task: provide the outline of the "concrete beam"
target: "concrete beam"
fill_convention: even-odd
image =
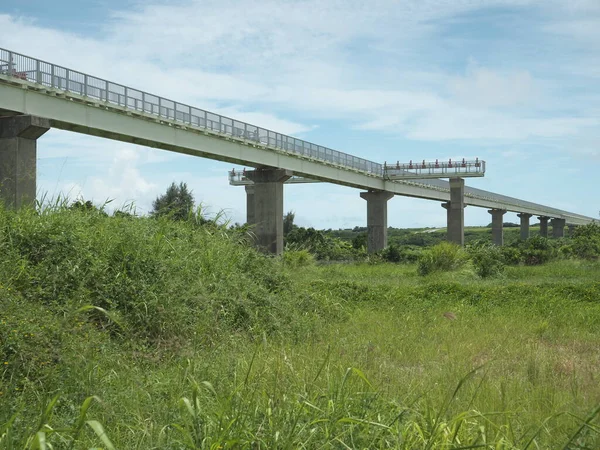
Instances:
[[[503,217],[506,212],[506,210],[497,209],[487,210],[492,216],[492,241],[494,245],[503,246]]]
[[[255,171],[248,172],[247,175],[254,183],[254,213],[256,244],[258,248],[265,252],[280,255],[283,251],[283,188],[284,182],[292,176],[292,172],[284,169],[258,169]]]
[[[530,233],[529,229],[530,225],[530,219],[532,216],[532,214],[526,213],[520,213],[516,215],[520,218],[520,239],[522,240],[526,240],[530,237]]]
[[[553,218],[551,222],[552,226],[553,236],[555,238],[560,238],[564,237],[565,219]]]
[[[0,117],[0,201],[3,201],[7,208],[16,209],[26,206],[35,206],[36,192],[36,173],[37,141],[50,127],[50,121],[35,116],[20,115],[8,117]]]
[[[383,180],[379,174],[370,175],[319,161],[311,160],[260,144],[242,141],[210,130],[196,128],[172,119],[161,118],[139,111],[134,111],[117,105],[64,91],[60,95],[44,86],[36,86],[16,78],[0,75],[0,106],[2,110],[51,118],[52,127],[191,155],[210,158],[253,167],[277,167],[291,170],[294,174],[361,189],[392,192],[396,194],[445,202],[450,200],[449,183],[443,180],[401,181]],[[473,188],[466,186],[464,204],[486,208],[497,208],[517,212],[526,212],[538,215],[566,218],[569,223],[582,224],[591,223],[592,218],[570,213]]]
[[[539,216],[538,218],[540,222],[540,236],[543,237],[547,238],[548,236],[548,223],[549,217],[545,216]]]
[[[395,195],[389,192],[375,191],[361,192],[360,196],[367,201],[367,249],[368,253],[373,253],[384,249],[387,245],[387,201]]]
[[[255,189],[254,185],[245,185],[246,198],[247,218],[246,223],[250,225],[256,224],[255,223]]]

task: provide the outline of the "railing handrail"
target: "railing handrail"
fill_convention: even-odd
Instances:
[[[15,66],[14,56],[35,62],[37,68],[20,71],[26,73],[33,72],[38,74],[40,64],[45,64],[51,67],[51,73],[42,72],[51,76],[51,87],[69,91],[69,83],[83,84],[79,81],[55,75],[56,69],[65,71],[67,75],[76,75],[105,84],[108,102],[108,94],[111,93],[120,97],[125,96],[125,104],[121,105],[120,100],[115,103],[130,109],[127,103],[128,98],[139,99],[108,90],[109,84],[126,92],[140,94],[143,98],[142,102],[158,106],[158,114],[150,113],[162,117],[161,110],[163,102],[173,104],[172,108],[164,108],[168,111],[172,110],[175,119],[177,113],[186,114],[176,107],[184,108],[191,112],[193,110],[203,113],[205,118],[209,115],[214,116],[219,119],[218,123],[221,125],[223,121],[232,123],[224,128],[231,127],[234,136],[235,123],[243,125],[245,133],[249,127],[255,129],[257,134],[261,131],[265,132],[267,137],[266,147],[274,148],[292,154],[305,153],[292,151],[282,144],[289,144],[312,153],[313,147],[317,149],[317,155],[314,159],[328,161],[326,158],[319,158],[318,154],[331,152],[331,156],[335,156],[335,161],[329,161],[342,167],[361,172],[370,175],[383,176],[382,164],[336,150],[266,128],[248,123],[234,118],[202,109],[128,86],[64,67],[59,65],[8,50],[0,47],[0,62],[5,62],[9,71],[11,66]],[[58,86],[54,86],[54,78],[66,80],[66,88],[62,89]],[[103,90],[99,87],[86,85],[86,92],[75,92],[94,98],[88,91],[87,88]],[[271,135],[275,135],[275,141],[280,141],[283,146],[271,145],[269,140]],[[158,104],[145,100],[146,95],[158,100]],[[39,81],[42,77],[36,76],[34,80],[27,80],[39,84],[46,84]],[[207,125],[203,126],[189,123],[190,126],[196,126],[207,130]],[[2,59],[2,53],[8,54],[8,59]],[[357,164],[347,164],[347,159]],[[145,112],[145,104],[142,104],[142,111]],[[204,119],[214,123],[218,121],[208,119]],[[245,139],[249,134],[244,134]],[[264,144],[259,139],[258,143]],[[97,96],[101,101],[101,97]]]
[[[26,81],[85,96],[121,106],[127,109],[138,111],[138,102],[142,103],[141,112],[187,124],[200,129],[215,131],[213,125],[216,121],[208,118],[209,115],[218,119],[219,133],[229,135],[235,138],[242,137],[233,130],[244,131],[243,138],[249,140],[248,127],[257,131],[250,131],[259,138],[258,143],[268,148],[294,155],[298,154],[319,161],[332,163],[338,166],[380,178],[384,178],[384,165],[376,162],[342,152],[239,120],[169,99],[118,83],[107,80],[42,60],[17,53],[0,47],[0,63],[6,63],[6,73],[35,74],[32,80],[26,75]],[[560,215],[583,218],[587,220],[591,218],[510,197],[466,187],[464,196],[535,210],[542,210]],[[404,181],[398,180],[394,182],[418,186],[428,189],[449,192],[448,184],[440,179]],[[33,67],[19,67],[20,70],[10,70],[23,62],[33,63]],[[89,90],[105,91],[105,100],[101,95],[91,96]],[[203,113],[204,125],[201,125],[200,116],[193,116],[191,111]],[[259,131],[266,132],[266,143],[262,143]],[[50,73],[39,70],[42,65],[49,65]],[[104,84],[104,89],[89,83],[89,81]],[[108,87],[116,87],[125,93],[110,91]],[[50,76],[50,83],[45,83],[43,75]],[[83,82],[71,78],[74,74],[82,78]],[[146,99],[146,95],[157,100],[158,104]],[[129,96],[130,93],[140,95],[141,99]],[[189,121],[177,119],[189,115]],[[172,105],[172,109],[162,105],[162,102]],[[271,135],[275,136],[275,146],[271,142]],[[79,85],[79,90],[70,88],[75,85]],[[244,126],[243,130],[237,127],[236,123]],[[178,107],[187,109],[187,113],[178,109]],[[116,102],[111,100],[111,95],[117,98]],[[150,112],[146,108],[146,104],[151,105]],[[197,124],[192,121],[193,117],[198,119]],[[223,121],[231,122],[223,127]],[[227,127],[231,127],[231,135],[227,131]],[[65,76],[58,75],[61,71],[64,71]],[[129,100],[134,100],[132,109]],[[7,55],[8,59],[3,59],[3,55]],[[63,89],[62,80],[66,81]],[[156,113],[154,106],[159,106]],[[163,107],[167,114],[162,114]],[[295,151],[289,150],[292,145]],[[315,148],[317,156],[313,155]],[[173,111],[172,117],[168,114]],[[57,86],[54,81],[59,81]],[[211,123],[210,129],[207,122]],[[484,166],[486,161],[481,161]],[[126,100],[121,102],[122,97]],[[351,160],[352,164],[346,162]],[[323,158],[319,157],[323,153]]]

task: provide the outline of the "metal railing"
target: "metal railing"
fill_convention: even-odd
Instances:
[[[289,153],[329,163],[379,177],[383,177],[383,165],[260,127],[164,98],[63,67],[0,48],[0,74],[11,76],[54,89],[79,95],[147,114],[240,139]]]
[[[392,164],[384,163],[384,178],[392,180],[395,179],[412,179],[421,177],[426,178],[432,178],[471,177],[480,177],[485,175],[485,161],[481,161],[477,158],[473,161],[467,161],[464,159],[457,161],[440,162],[437,160],[434,162],[428,162],[424,161],[415,163],[411,161],[408,163],[400,163]]]
[[[308,158],[364,173],[375,177],[384,178],[384,165],[318,145],[224,116],[148,93],[24,55],[0,48],[0,74],[47,87],[53,89],[86,97],[156,117],[253,143],[272,149]],[[563,215],[588,219],[590,218],[557,209],[473,188],[465,187],[465,196],[494,202],[518,208],[548,211],[547,215],[558,216]],[[399,176],[394,182],[445,192],[449,192],[449,182],[439,179],[402,180]],[[481,161],[483,171],[486,163]]]
[[[247,185],[251,185],[255,183],[247,177],[247,172],[251,172],[254,170],[248,171],[245,168],[237,171],[234,169],[228,172],[229,184],[236,186]],[[318,183],[321,181],[294,175],[285,182],[287,184],[297,184],[314,183]]]

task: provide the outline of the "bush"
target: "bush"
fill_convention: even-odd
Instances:
[[[600,238],[593,237],[587,236],[579,236],[574,238],[572,243],[570,247],[570,251],[571,255],[581,259],[595,260],[599,258],[600,254]]]
[[[286,250],[282,256],[282,260],[284,265],[292,268],[305,267],[314,264],[314,257],[308,250],[302,249],[304,250]]]
[[[502,254],[504,263],[510,265],[519,265],[522,261],[522,255],[518,247],[515,246],[515,245],[499,247]]]
[[[467,249],[472,261],[475,271],[480,277],[485,278],[500,275],[504,270],[505,266],[502,248],[489,243],[470,245]]]
[[[418,274],[423,276],[435,272],[443,272],[456,270],[464,266],[468,258],[464,250],[459,246],[455,244],[447,242],[443,242],[422,252],[418,260],[418,264],[417,268]]]
[[[589,224],[584,226],[580,226],[575,229],[573,235],[572,244],[569,249],[572,256],[582,259],[595,260],[600,257],[600,226],[596,224]]]
[[[547,262],[556,257],[556,249],[552,244],[548,238],[537,236],[532,238],[522,241],[517,244],[521,254],[523,262],[527,265],[539,265]]]
[[[253,334],[300,331],[302,318],[297,317],[290,281],[276,260],[263,255],[241,241],[239,232],[221,227],[199,227],[188,221],[174,221],[169,218],[125,217],[108,217],[93,210],[64,208],[50,211],[23,210],[12,212],[0,209],[0,285],[5,286],[24,301],[41,305],[56,311],[71,311],[90,305],[109,312],[110,317],[96,309],[90,309],[87,315],[99,328],[111,331],[114,335],[122,333],[149,342],[165,341],[177,336],[212,335],[221,332],[248,332]],[[309,259],[304,256],[295,258],[305,264]]]
[[[381,252],[381,257],[384,261],[396,263],[413,263],[418,261],[419,256],[421,252],[420,249],[414,250],[407,246],[400,246],[395,244],[391,244],[382,251]]]
[[[317,260],[335,261],[348,260],[353,260],[361,251],[353,248],[351,243],[325,235],[322,231],[311,228],[295,227],[286,237],[286,248],[290,250],[306,250],[314,255]]]

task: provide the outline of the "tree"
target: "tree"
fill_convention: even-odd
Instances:
[[[174,220],[187,220],[194,208],[194,198],[186,183],[180,182],[178,186],[174,182],[167,188],[166,193],[156,198],[153,204],[153,209],[150,214],[154,217],[166,216]]]
[[[283,232],[284,236],[286,236],[296,227],[294,224],[295,214],[293,211],[289,211],[284,217],[283,222]]]

